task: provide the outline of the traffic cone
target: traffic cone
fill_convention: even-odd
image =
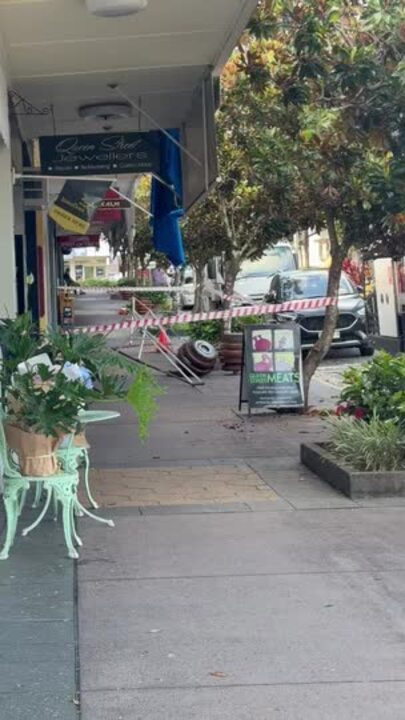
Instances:
[[[171,346],[171,342],[166,332],[163,328],[161,328],[157,339],[157,346],[156,351],[159,352],[159,351],[166,352]]]

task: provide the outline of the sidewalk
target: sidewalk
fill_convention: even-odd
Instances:
[[[196,406],[195,391],[170,379],[150,444],[141,449],[133,439],[134,428],[126,411],[117,425],[93,436],[93,447],[104,468],[111,464],[115,471],[101,470],[94,473],[94,485],[102,494],[105,514],[116,519],[115,531],[88,522],[82,526],[85,549],[78,568],[82,720],[267,720],[274,717],[283,720],[399,720],[404,717],[405,689],[405,652],[403,643],[405,576],[404,501],[396,500],[355,503],[332,490],[297,464],[299,440],[320,437],[322,423],[293,417],[241,419],[224,402],[236,380],[219,375],[212,377]],[[231,487],[235,494],[233,501],[221,494]],[[114,479],[106,492],[108,476]]]
[[[88,519],[79,521],[84,546],[76,568],[64,556],[62,531],[50,520],[26,539],[19,538],[9,561],[0,564],[0,720],[306,720],[403,720],[405,703],[405,532],[405,498],[354,503],[327,486],[298,464],[299,442],[323,437],[323,423],[317,419],[289,416],[248,418],[237,414],[238,378],[218,373],[211,375],[200,392],[171,377],[163,380],[167,389],[148,443],[140,445],[132,412],[122,406],[119,421],[90,428],[94,492],[102,505],[99,513],[116,521],[114,530]]]

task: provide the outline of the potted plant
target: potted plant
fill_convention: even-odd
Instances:
[[[130,404],[138,419],[138,435],[142,441],[146,438],[150,423],[157,409],[157,399],[162,390],[148,369],[141,368],[109,348],[105,337],[101,335],[74,334],[64,333],[58,330],[50,330],[42,336],[27,315],[0,322],[0,343],[3,353],[0,376],[3,412],[8,416],[12,424],[25,432],[36,430],[37,434],[51,439],[48,443],[48,450],[62,434],[82,432],[80,426],[73,421],[80,409],[92,403],[110,400],[122,400]],[[52,367],[38,367],[22,375],[16,369],[38,354],[48,354]],[[52,449],[45,454],[52,456]]]
[[[17,454],[22,475],[37,476],[53,475],[58,468],[55,452],[61,437],[67,434],[76,433],[80,430],[79,413],[93,397],[93,392],[81,380],[69,379],[61,368],[55,372],[53,368],[45,365],[38,365],[33,371],[22,374],[15,373],[11,384],[7,389],[6,399],[7,413],[7,421],[5,425],[5,432],[9,448]]]

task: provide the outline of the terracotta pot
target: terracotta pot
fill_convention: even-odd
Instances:
[[[134,293],[132,291],[128,290],[123,290],[119,291],[119,298],[125,301],[130,301]]]
[[[143,315],[147,314],[147,313],[151,308],[152,310],[153,305],[152,301],[150,299],[141,297],[143,298],[138,299],[137,297],[135,300],[135,310],[138,314]]]
[[[236,374],[240,373],[242,364],[243,333],[225,333],[222,340],[220,350],[220,356],[222,369],[226,371],[230,371]]]

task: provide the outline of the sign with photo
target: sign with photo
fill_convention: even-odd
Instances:
[[[88,233],[90,228],[92,218],[96,211],[98,206],[103,199],[109,187],[109,181],[103,181],[81,180],[75,181],[70,180],[65,182],[63,187],[56,200],[48,212],[49,216],[59,227],[68,232],[75,234],[84,235]]]
[[[159,172],[160,158],[159,131],[150,131],[148,132],[118,133],[114,134],[102,133],[87,135],[46,136],[39,138],[41,172],[49,176],[75,176],[101,174],[106,175],[123,173],[125,174],[155,172]]]
[[[248,404],[249,408],[263,409],[270,408],[295,408],[303,406],[302,365],[299,327],[293,322],[286,322],[252,326],[247,326],[244,331],[244,342],[243,365],[241,380],[240,405],[244,402]]]

